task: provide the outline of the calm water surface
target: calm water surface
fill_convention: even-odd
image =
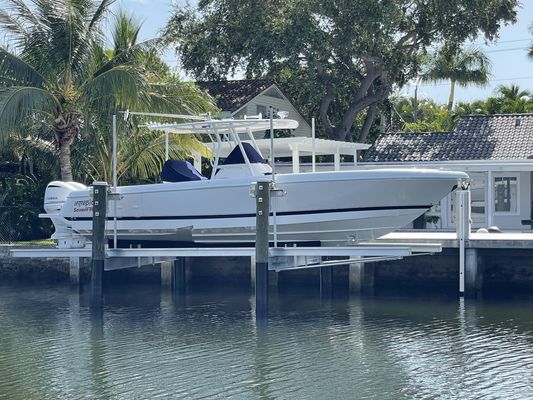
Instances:
[[[283,294],[271,299],[271,316],[266,326],[257,326],[253,314],[252,299],[247,292],[195,291],[181,301],[173,301],[172,296],[155,287],[136,285],[106,290],[106,305],[101,319],[90,317],[86,295],[61,287],[0,286],[0,399],[141,399],[166,398],[317,399],[533,399],[533,299],[462,301],[443,297],[381,296],[336,300],[324,302],[312,295]]]

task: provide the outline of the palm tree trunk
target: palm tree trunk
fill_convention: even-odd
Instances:
[[[70,141],[60,141],[59,144],[60,168],[61,176],[61,180],[65,182],[72,182],[73,180],[72,172],[71,161]]]
[[[456,81],[453,78],[451,81],[449,98],[448,101],[448,111],[452,112],[454,102],[455,90]]]

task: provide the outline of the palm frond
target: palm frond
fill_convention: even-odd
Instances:
[[[94,12],[88,26],[88,29],[91,30],[100,23],[105,16],[109,10],[112,4],[116,2],[116,0],[102,0],[101,2]]]
[[[481,50],[474,47],[464,49],[455,49],[452,51],[448,48],[444,48],[431,56],[426,62],[426,71],[422,74],[420,78],[422,82],[436,83],[445,80],[452,80],[463,86],[468,86],[469,84],[484,85],[488,82],[491,66],[490,60],[486,54]]]
[[[23,0],[4,0],[5,5],[5,9],[11,12],[11,14],[28,24],[33,25],[35,29],[41,26],[41,22],[37,16],[34,13],[26,4]]]
[[[15,16],[10,14],[3,9],[0,9],[0,29],[6,33],[10,40],[14,40],[18,46],[22,45],[28,37],[28,33],[22,22]]]
[[[119,52],[111,51],[108,60],[103,64],[98,66],[98,69],[94,73],[95,76],[103,73],[111,69],[116,66],[123,65],[127,65],[138,64],[139,59],[142,54],[154,48],[155,45],[158,41],[158,39],[149,39],[140,43],[136,43],[130,47]]]
[[[113,42],[113,49],[116,54],[129,49],[137,43],[138,36],[142,25],[142,23],[136,19],[133,15],[128,13],[121,7],[115,17],[115,22],[111,34]]]
[[[19,85],[29,85],[43,88],[46,84],[46,80],[36,69],[21,58],[0,47],[0,75],[19,83]]]
[[[37,112],[51,115],[54,108],[60,108],[60,105],[56,98],[46,90],[33,87],[14,86],[0,89],[0,146],[4,145],[11,131],[16,130],[25,119]]]
[[[128,66],[117,66],[104,72],[85,83],[80,89],[83,97],[91,107],[95,107],[102,110],[110,104],[110,101],[119,106],[133,108],[141,101],[145,101],[144,97],[146,82],[140,71],[134,67]]]
[[[150,96],[149,107],[154,112],[168,112],[182,114],[197,114],[211,112],[215,112],[217,109],[214,103],[214,99],[207,94],[203,92],[193,84],[181,82],[177,83],[151,84],[149,95]]]

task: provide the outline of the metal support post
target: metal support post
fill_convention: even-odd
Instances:
[[[256,192],[256,223],[255,270],[255,289],[256,311],[256,318],[265,318],[268,313],[268,258],[269,238],[270,182],[266,181],[256,182],[255,194]]]
[[[457,239],[459,243],[459,263],[460,267],[459,272],[459,289],[460,295],[464,295],[465,289],[465,252],[466,244],[469,239],[471,227],[470,216],[470,190],[457,190],[456,194],[457,214],[456,222],[457,226]]]
[[[98,182],[93,182],[93,208],[92,231],[92,258],[91,281],[91,307],[97,309],[101,309],[102,305],[102,297],[103,295],[102,286],[105,258],[106,228],[107,210],[107,192],[108,184],[105,182]]]

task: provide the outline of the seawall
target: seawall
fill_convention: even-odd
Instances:
[[[374,263],[364,265],[366,286],[376,288],[443,289],[457,292],[459,279],[459,263],[458,248],[445,248],[442,253],[428,256],[408,257],[404,259]],[[477,263],[476,280],[476,289],[495,291],[503,293],[511,291],[533,291],[533,249],[499,248],[495,249],[481,248],[476,250]],[[12,258],[7,247],[0,247],[0,282],[61,283],[69,284],[70,280],[70,258]],[[194,285],[241,286],[250,284],[252,279],[250,259],[235,257],[206,257],[188,260],[186,271],[187,282]],[[299,287],[312,288],[319,285],[319,268],[302,270],[279,272],[270,272],[271,284],[286,288]],[[105,281],[117,281],[160,282],[162,274],[161,263],[142,267],[105,272]],[[333,267],[333,286],[343,290],[350,287],[350,267],[346,266]],[[79,268],[80,282],[90,280],[90,259],[81,259]]]

